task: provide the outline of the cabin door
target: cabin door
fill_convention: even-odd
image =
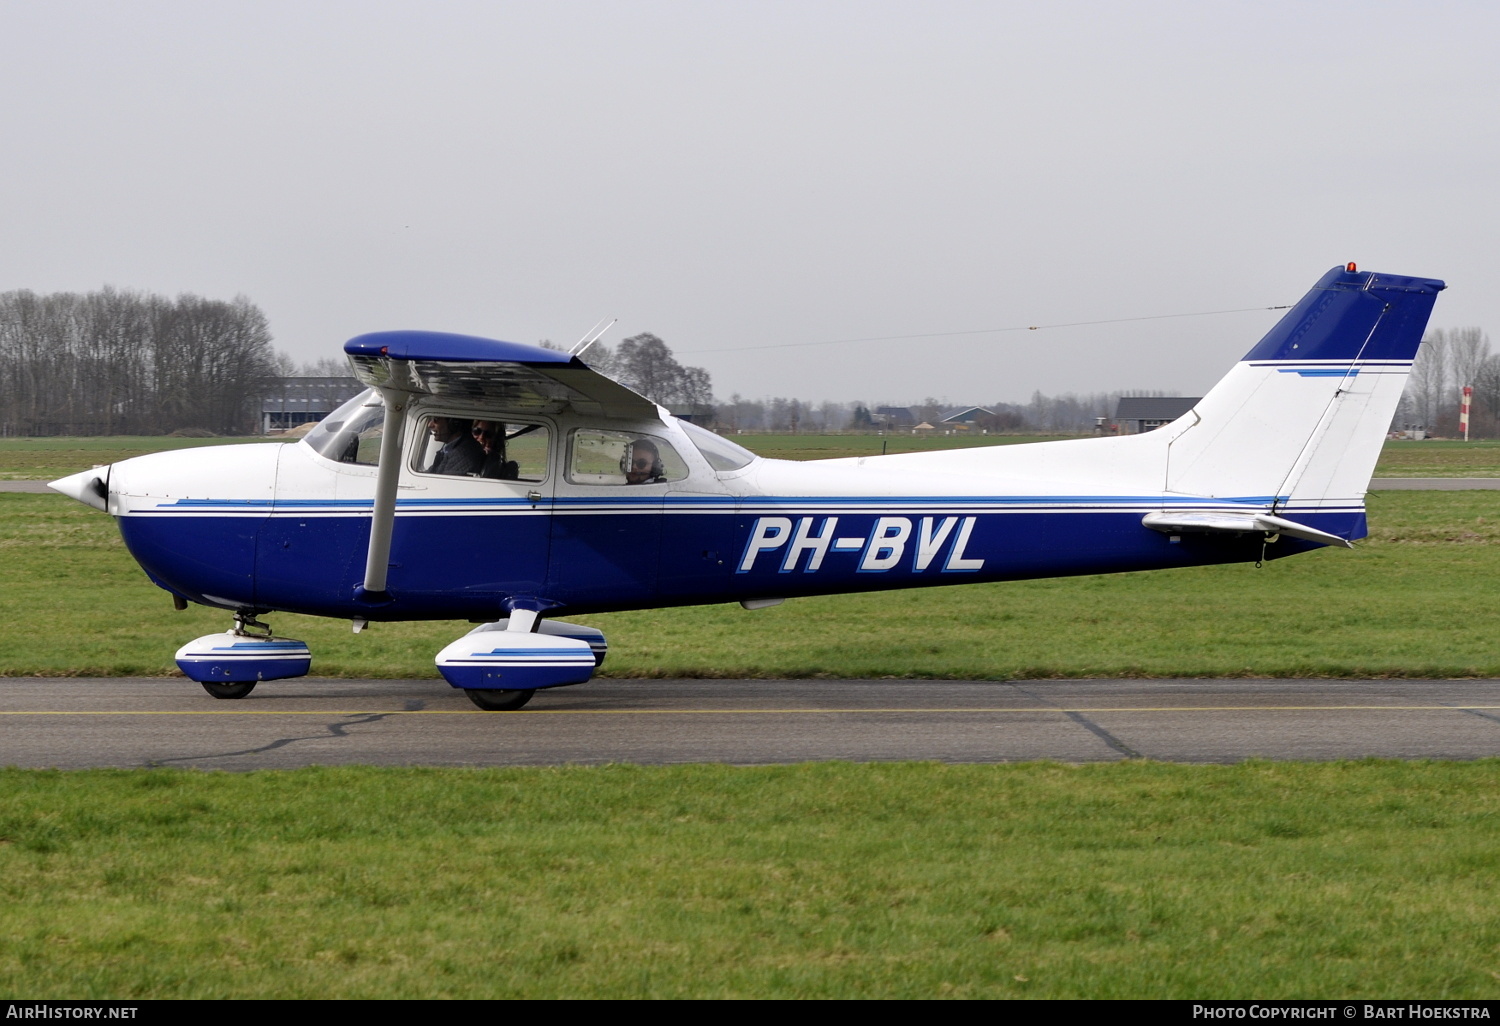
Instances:
[[[642,432],[580,428],[568,433],[563,471],[553,503],[551,564],[546,597],[575,607],[598,608],[637,605],[653,600],[656,594],[664,501],[672,479],[686,473],[680,459],[664,439]]]

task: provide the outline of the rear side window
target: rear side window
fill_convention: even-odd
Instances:
[[[652,435],[592,429],[579,429],[572,434],[568,479],[575,484],[602,485],[645,485],[682,480],[688,475],[686,464],[672,446],[664,439]]]
[[[422,418],[410,465],[416,472],[459,477],[471,477],[536,483],[548,477],[550,432],[545,425],[439,414]]]

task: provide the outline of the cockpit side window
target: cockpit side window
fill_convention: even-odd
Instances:
[[[411,468],[420,473],[536,483],[548,477],[550,432],[545,425],[507,421],[493,418],[436,414],[421,418],[411,456]]]
[[[635,485],[660,483],[681,480],[687,477],[688,469],[681,457],[665,439],[651,435],[594,429],[578,429],[572,435],[568,472],[569,481],[576,484],[601,485]]]
[[[377,392],[371,389],[350,400],[331,413],[306,435],[304,441],[327,459],[343,463],[372,466],[378,465],[384,418],[384,407]]]

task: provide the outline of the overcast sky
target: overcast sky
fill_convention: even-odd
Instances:
[[[947,333],[1290,304],[1333,264],[1447,279],[1433,326],[1480,325],[1500,338],[1500,130],[1500,6],[1491,3],[1281,2],[981,3],[657,2],[55,2],[0,0],[4,202],[0,204],[0,290],[85,291],[103,286],[253,300],[268,314],[278,347],[300,360],[337,355],[345,338],[374,329],[421,328],[571,344],[602,316],[620,318],[605,342],[648,330],[712,374],[716,393],[836,400],[990,402],[1047,393],[1150,389],[1199,395],[1280,316],[1263,311],[966,336]],[[753,348],[896,334],[928,337],[785,348]]]

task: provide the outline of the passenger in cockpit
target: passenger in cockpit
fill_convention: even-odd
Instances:
[[[665,480],[664,469],[658,448],[651,440],[640,438],[630,443],[622,460],[622,467],[628,484],[635,485],[661,482]]]
[[[471,423],[467,418],[441,417],[432,417],[428,427],[436,441],[443,443],[427,472],[438,474],[465,476],[478,473],[484,463],[485,455],[484,450],[471,434]]]
[[[506,459],[505,440],[505,427],[504,423],[488,420],[476,420],[473,425],[472,434],[484,452],[483,464],[477,476],[485,478],[515,480],[518,476],[519,469],[517,463]]]

